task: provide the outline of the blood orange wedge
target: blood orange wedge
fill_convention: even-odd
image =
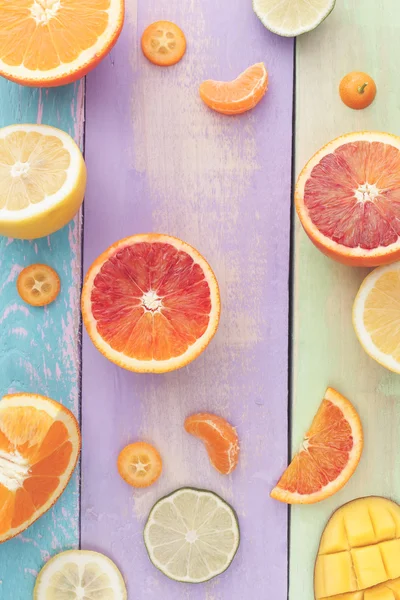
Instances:
[[[124,0],[0,0],[0,74],[9,79],[25,85],[38,86],[47,86],[64,85],[82,77],[98,64],[114,45],[121,31],[124,17]]]
[[[143,234],[130,237],[116,243],[103,253],[90,267],[84,283],[82,295],[82,314],[87,331],[93,342],[103,355],[123,368],[138,372],[167,372],[184,366],[196,358],[206,347],[216,332],[220,314],[220,299],[218,285],[214,274],[207,262],[195,249],[179,239],[160,234]]]
[[[356,266],[373,266],[390,263],[400,258],[400,138],[386,133],[361,132],[345,135],[336,139],[325,146],[309,161],[298,178],[295,194],[296,208],[304,229],[312,241],[323,253],[340,262]]]
[[[217,112],[227,115],[232,115],[244,113],[253,108],[257,105],[266,93],[268,85],[268,75],[264,63],[258,63],[248,68],[234,80],[229,82],[210,80],[204,81],[200,86],[200,96],[207,106]]]
[[[305,436],[301,449],[296,455],[276,486],[271,493],[272,498],[290,504],[312,504],[326,499],[341,489],[348,481],[354,472],[359,462],[363,447],[363,435],[362,426],[358,415],[352,404],[340,394],[328,387],[321,405],[314,419],[310,429]]]
[[[57,402],[43,396],[25,393],[5,396],[0,402],[0,544],[22,532],[47,511],[56,501],[64,490],[75,468],[80,450],[80,435],[78,423],[72,413]]]
[[[199,413],[188,417],[185,421],[185,430],[189,433],[203,441],[209,456],[212,466],[222,474],[229,474],[236,468],[239,457],[239,442],[237,433],[234,427],[223,418],[219,416],[209,413]]]

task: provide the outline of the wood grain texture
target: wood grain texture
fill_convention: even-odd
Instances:
[[[33,242],[0,238],[0,397],[9,392],[27,391],[47,395],[61,402],[79,415],[79,328],[80,324],[79,295],[81,276],[80,217],[57,233]],[[77,470],[67,489],[53,509],[17,538],[0,546],[0,599],[5,600],[26,600],[31,597],[36,575],[48,558],[58,552],[79,545],[79,503]],[[0,127],[16,123],[43,123],[58,127],[70,133],[80,145],[83,139],[83,105],[84,83],[80,82],[72,86],[52,90],[25,88],[1,79],[0,84]],[[45,309],[30,307],[21,300],[16,290],[16,280],[22,268],[38,261],[54,267],[60,275],[62,288],[57,301]]]
[[[400,502],[400,451],[398,441],[400,421],[400,406],[397,401],[400,391],[400,378],[381,367],[365,354],[358,342],[352,328],[351,311],[354,297],[367,271],[339,265],[320,254],[309,241],[296,218],[295,254],[293,390],[293,451],[297,450],[328,385],[333,386],[353,402],[360,414],[365,431],[365,449],[359,468],[345,489],[330,499],[314,506],[293,508],[291,522],[291,556],[290,599],[295,600],[310,600],[313,596],[313,569],[320,536],[327,520],[333,510],[350,499],[371,494],[388,496]],[[296,168],[297,174],[310,157],[323,145],[340,134],[361,130],[379,130],[400,134],[397,61],[400,45],[398,25],[400,10],[397,0],[365,0],[362,4],[357,0],[340,0],[331,16],[316,30],[297,39]],[[339,82],[346,73],[355,70],[367,71],[375,80],[379,89],[375,103],[363,111],[353,111],[342,104],[338,92]]]
[[[83,345],[83,432],[82,547],[105,551],[119,564],[128,583],[130,598],[145,599],[219,600],[248,598],[283,600],[287,597],[287,509],[269,499],[269,492],[287,461],[287,344],[293,42],[268,33],[252,12],[251,2],[216,0],[160,1],[127,2],[127,21],[121,38],[108,59],[87,78],[86,156],[89,174],[85,215],[84,264],[86,270],[97,255],[117,239],[139,232],[160,231],[181,237],[202,252],[215,270],[221,286],[223,310],[219,332],[203,356],[183,370],[163,376],[137,375],[121,370],[102,357],[84,334]],[[142,539],[143,526],[150,508],[159,497],[185,484],[216,490],[238,510],[243,540],[237,558],[227,573],[206,585],[191,586],[169,581],[149,563]],[[198,98],[198,85],[206,78],[232,79],[251,64],[264,60],[272,78],[267,96],[254,111],[240,117],[224,117],[208,110]],[[231,477],[222,477],[211,468],[203,446],[184,432],[183,423],[187,414],[207,409],[225,416],[238,428],[242,449],[239,467]],[[118,477],[115,460],[124,445],[140,438],[156,444],[164,458],[164,472],[160,481],[147,491],[135,492]],[[157,68],[146,61],[140,50],[140,34],[150,22],[161,19],[174,20],[185,30],[189,49],[182,62],[171,68]]]

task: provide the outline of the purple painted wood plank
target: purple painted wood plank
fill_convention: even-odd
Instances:
[[[251,2],[214,0],[180,2],[148,0],[137,9],[136,2],[129,2],[126,27],[114,51],[87,80],[86,157],[89,175],[85,209],[84,259],[85,271],[99,253],[118,239],[139,232],[158,231],[176,235],[197,247],[212,264],[221,286],[223,310],[219,332],[203,356],[183,370],[163,376],[136,375],[117,368],[97,353],[85,333],[83,343],[83,438],[82,547],[100,550],[114,558],[125,574],[131,599],[149,599],[238,600],[243,598],[284,600],[287,596],[287,510],[269,498],[269,492],[287,462],[287,383],[288,289],[293,41],[278,38],[264,29],[252,12]],[[147,513],[157,498],[183,485],[209,488],[221,494],[238,511],[242,535],[241,548],[230,570],[208,584],[193,587],[169,581],[149,563],[141,536]],[[203,78],[232,79],[251,64],[264,60],[270,73],[270,90],[261,104],[249,114],[232,118],[214,114],[201,104],[197,90]],[[211,469],[203,446],[184,432],[183,421],[188,414],[206,409],[226,416],[238,428],[243,453],[237,471],[227,479]],[[127,443],[140,438],[156,444],[164,459],[164,473],[158,484],[145,491],[136,493],[119,478],[115,465],[118,452]],[[181,63],[168,69],[158,68],[148,63],[140,51],[140,34],[150,22],[160,19],[174,20],[186,31],[189,50]]]

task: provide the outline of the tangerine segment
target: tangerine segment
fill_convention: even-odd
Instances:
[[[69,83],[81,77],[97,65],[100,61],[111,49],[117,40],[123,24],[124,8],[123,0],[34,0],[19,0],[11,3],[0,0],[0,73],[11,80],[27,85],[51,86]]]
[[[170,66],[175,64],[181,60],[186,51],[186,39],[182,30],[175,24],[169,21],[157,21],[147,27],[142,36],[141,43],[142,50],[147,59],[154,64],[161,66]]]
[[[128,484],[134,487],[141,488],[147,487],[151,485],[160,477],[162,470],[162,460],[160,455],[156,449],[148,443],[142,442],[137,442],[126,446],[120,453],[117,463],[119,474]]]
[[[229,474],[237,467],[239,456],[239,440],[236,430],[223,418],[214,414],[208,413],[198,413],[187,418],[184,425],[186,431],[204,442],[207,451],[212,465],[222,474]]]
[[[60,279],[56,271],[47,265],[41,264],[34,264],[23,269],[19,275],[17,282],[17,289],[22,299],[27,303],[36,307],[48,305],[56,299],[60,291]]]
[[[309,162],[300,175],[297,183],[295,196],[297,212],[306,232],[317,247],[329,256],[341,262],[357,266],[370,266],[392,262],[400,256],[400,138],[389,134],[364,132],[351,134],[338,138],[320,150]]]
[[[48,510],[63,492],[74,470],[80,450],[80,436],[78,424],[71,412],[58,403],[48,398],[32,394],[15,394],[4,397],[0,402],[0,543],[8,540],[23,531]]]
[[[354,472],[359,462],[363,446],[363,436],[362,427],[358,414],[350,402],[333,389],[328,388],[326,394],[309,430],[305,436],[301,449],[294,457],[291,463],[272,492],[271,497],[290,504],[309,504],[321,501],[332,495],[344,486]]]
[[[207,106],[217,112],[228,115],[241,114],[255,107],[260,101],[266,93],[268,85],[268,75],[264,63],[257,63],[247,69],[233,81],[226,82],[211,80],[204,81],[200,86],[200,96]]]
[[[108,249],[90,268],[83,287],[82,302],[83,319],[89,334],[98,349],[108,358],[121,366],[134,371],[163,372],[182,367],[203,351],[215,333],[219,322],[220,306],[218,285],[210,266],[196,250],[178,239],[158,234],[144,234],[125,239]]]

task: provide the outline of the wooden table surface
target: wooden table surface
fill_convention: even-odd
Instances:
[[[70,407],[81,420],[83,446],[80,467],[56,506],[18,538],[0,546],[0,600],[29,600],[37,573],[49,557],[68,548],[96,549],[110,556],[119,565],[127,582],[129,600],[286,600],[311,600],[314,559],[322,529],[333,509],[352,498],[373,493],[400,500],[400,447],[396,439],[400,424],[400,379],[373,362],[362,352],[351,327],[351,305],[365,271],[341,266],[322,256],[307,240],[292,210],[292,178],[319,147],[337,135],[353,130],[376,129],[400,134],[400,84],[397,73],[400,38],[399,0],[344,0],[339,0],[331,16],[316,30],[294,41],[269,33],[253,13],[251,0],[145,0],[128,0],[124,32],[111,54],[83,81],[63,88],[35,90],[0,81],[0,126],[21,122],[40,122],[60,127],[74,136],[84,150],[89,176],[83,215],[53,236],[32,243],[0,238],[0,393],[27,391],[46,394]],[[220,282],[223,312],[219,331],[207,351],[186,369],[164,375],[131,374],[106,361],[81,330],[79,303],[82,274],[104,249],[123,236],[152,231],[176,235],[193,245],[209,260]],[[241,526],[241,547],[232,567],[224,574],[207,584],[193,586],[171,582],[149,563],[142,540],[143,527],[150,508],[158,498],[184,484],[215,490],[236,508]],[[287,463],[291,443],[295,452],[329,384],[354,401],[364,424],[367,445],[360,467],[345,490],[316,506],[290,509],[270,499],[268,495]],[[198,83],[207,78],[232,79],[251,64],[264,60],[270,75],[269,93],[256,109],[239,117],[225,117],[209,111],[197,96]],[[205,409],[223,415],[238,428],[242,451],[239,467],[229,478],[212,471],[204,450],[182,428],[186,415]],[[123,445],[140,438],[157,445],[166,466],[161,481],[144,492],[133,491],[119,478],[115,462]],[[139,42],[144,27],[158,19],[175,20],[186,33],[189,51],[180,63],[168,69],[154,67],[142,55]],[[60,273],[63,292],[54,304],[44,309],[29,308],[18,299],[15,283],[20,269],[33,262],[47,262]],[[372,108],[354,113],[340,102],[336,88],[342,76],[350,70],[366,70],[376,79],[379,94]]]

